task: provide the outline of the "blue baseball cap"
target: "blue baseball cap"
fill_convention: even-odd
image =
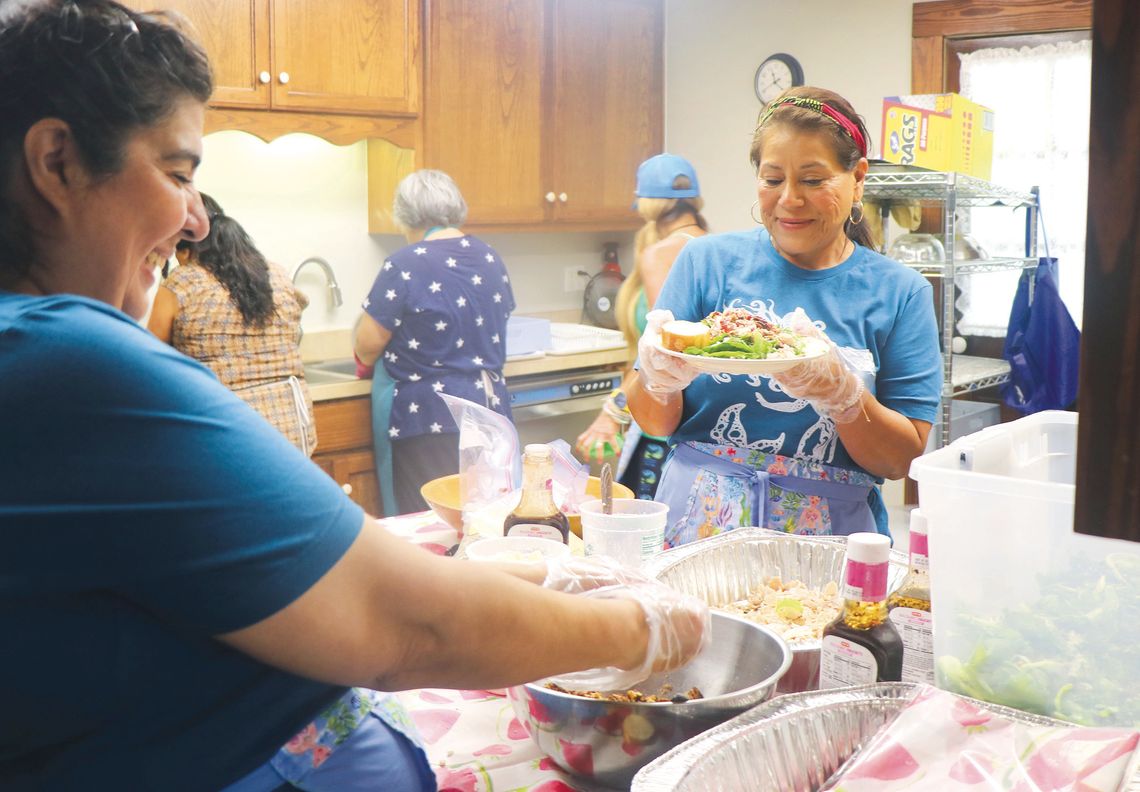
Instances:
[[[644,161],[638,168],[635,193],[637,197],[672,199],[698,197],[700,193],[696,172],[692,165],[683,157],[666,153],[662,153]],[[686,188],[673,187],[678,177],[687,177],[690,186]]]

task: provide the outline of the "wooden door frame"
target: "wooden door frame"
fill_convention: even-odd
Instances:
[[[1092,25],[1092,0],[938,0],[934,2],[915,2],[912,13],[912,91],[917,94],[942,92],[946,89],[947,42],[953,39],[1090,29]]]

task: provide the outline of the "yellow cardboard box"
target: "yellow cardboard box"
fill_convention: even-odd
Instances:
[[[992,110],[970,101],[955,93],[885,97],[883,105],[882,140],[882,157],[887,161],[942,171],[953,171],[985,179],[990,179],[992,165],[994,114]]]

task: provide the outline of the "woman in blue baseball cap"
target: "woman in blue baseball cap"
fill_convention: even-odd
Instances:
[[[879,487],[885,478],[900,479],[923,449],[940,404],[942,366],[930,285],[920,274],[877,253],[871,245],[861,201],[868,165],[867,128],[850,103],[832,91],[804,86],[794,88],[769,103],[759,118],[749,152],[756,178],[755,229],[706,237],[687,244],[670,270],[640,341],[637,379],[627,388],[632,413],[645,431],[670,438],[675,445],[664,467],[656,498],[670,503],[665,543],[674,546],[743,526],[759,526],[796,534],[890,533]],[[700,374],[692,365],[665,352],[653,339],[671,319],[699,321],[714,312],[734,309],[824,340],[828,354],[773,375]]]
[[[674,261],[688,241],[708,233],[708,223],[701,213],[704,204],[695,170],[689,161],[678,155],[663,153],[645,160],[638,168],[634,207],[646,222],[636,235],[634,268],[617,295],[615,312],[619,326],[633,349],[646,326],[646,315],[653,306]],[[655,495],[663,461],[669,450],[668,438],[645,434],[632,420],[627,405],[623,382],[611,395],[591,425],[579,436],[576,447],[583,459],[600,461],[621,453],[618,478],[640,498],[652,499]]]

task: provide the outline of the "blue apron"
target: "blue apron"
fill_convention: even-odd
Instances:
[[[669,505],[669,519],[664,540],[670,548],[740,527],[757,526],[802,535],[847,535],[857,532],[877,532],[889,535],[885,511],[874,477],[864,472],[731,446],[708,443],[687,442],[677,445],[666,465],[655,499]]]
[[[410,716],[394,695],[353,687],[300,731],[268,761],[240,780],[224,788],[221,792],[277,792],[283,787],[310,792],[369,792],[373,790],[398,790],[410,792],[427,792],[436,788],[433,768],[423,748],[423,742]]]
[[[375,467],[381,496],[381,509],[384,517],[396,516],[399,512],[394,492],[391,445],[389,438],[390,416],[395,387],[395,382],[386,372],[383,365],[376,365],[372,379],[371,402],[371,416]]]

